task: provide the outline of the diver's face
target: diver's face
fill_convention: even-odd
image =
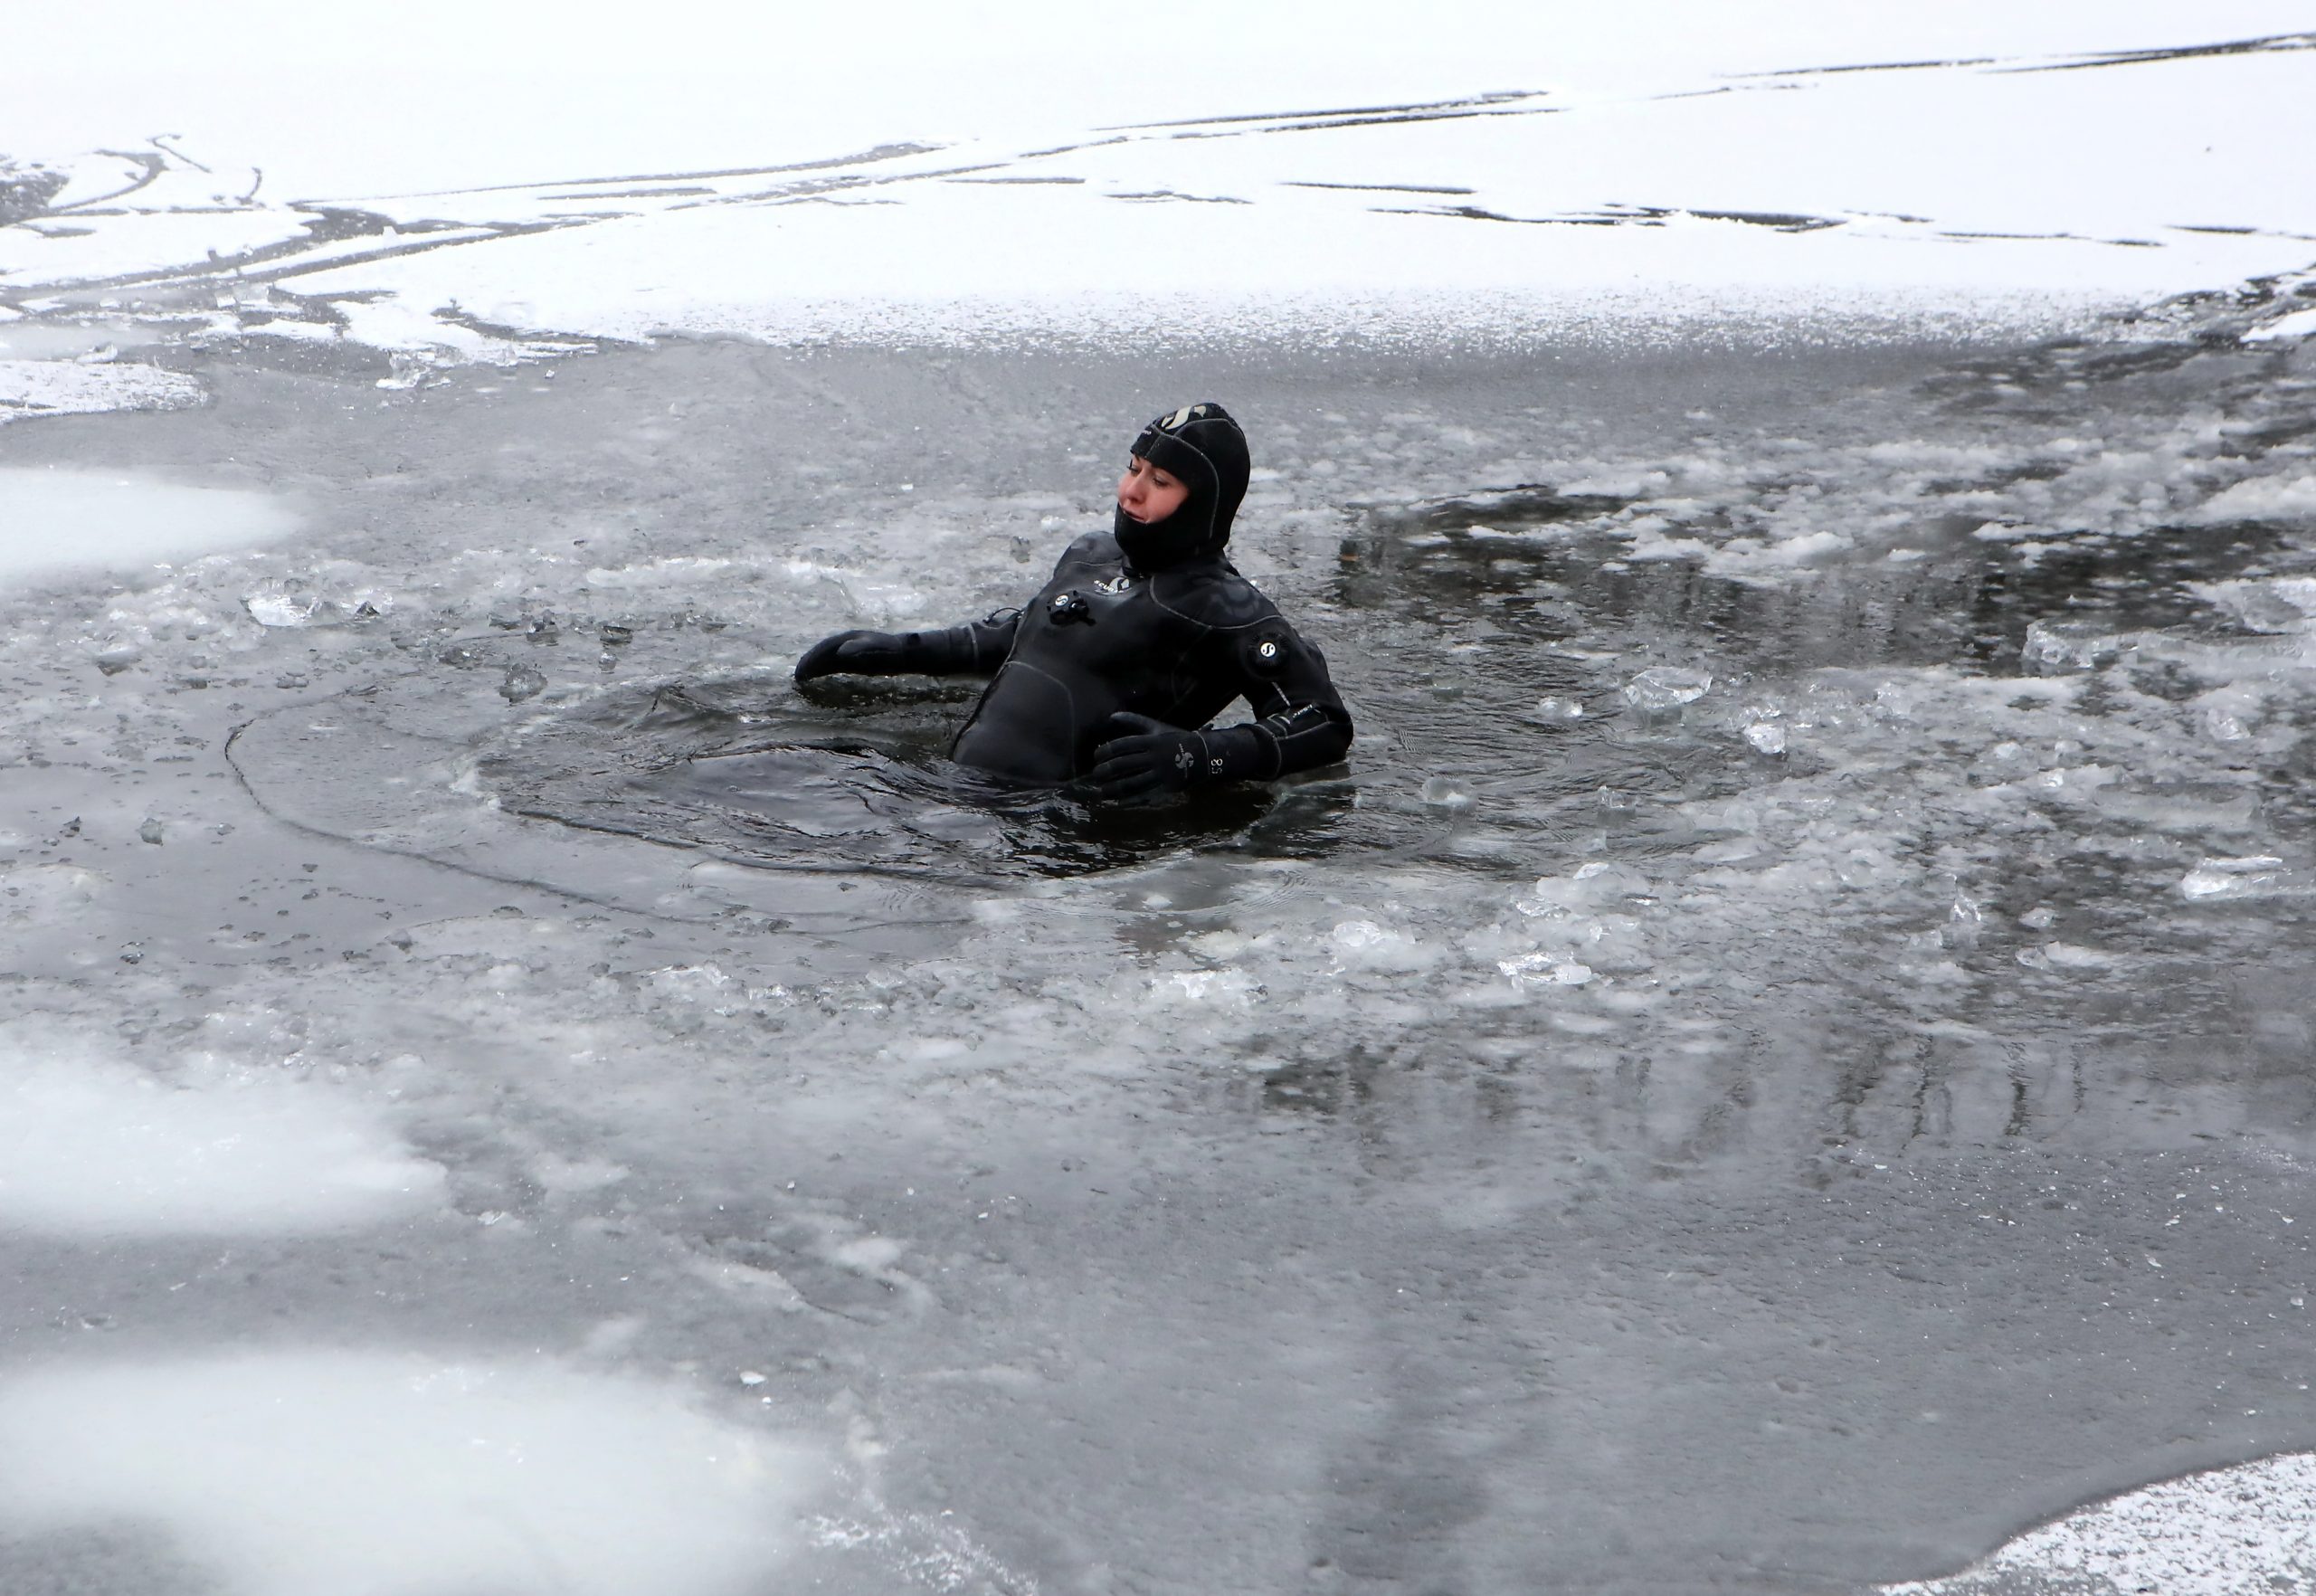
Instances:
[[[1181,508],[1189,496],[1189,486],[1139,456],[1132,456],[1117,487],[1117,503],[1132,519],[1147,524],[1164,520]]]

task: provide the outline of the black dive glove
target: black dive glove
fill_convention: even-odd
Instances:
[[[1093,766],[1080,781],[1078,786],[1096,797],[1114,800],[1184,790],[1205,777],[1209,755],[1204,736],[1138,714],[1119,711],[1108,717],[1109,738],[1095,747]]]
[[[900,674],[915,670],[906,637],[864,630],[851,630],[828,637],[812,646],[798,659],[793,674],[798,682],[834,674],[885,675]]]

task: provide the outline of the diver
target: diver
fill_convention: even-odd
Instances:
[[[1249,478],[1249,454],[1242,430],[1219,404],[1189,404],[1148,424],[1134,442],[1119,488],[1112,531],[1086,534],[1067,547],[1048,583],[1027,606],[945,630],[890,634],[855,629],[824,639],[803,652],[793,670],[799,683],[833,674],[990,675],[991,681],[952,745],[951,758],[1015,784],[1072,786],[1099,799],[1130,799],[1240,779],[1264,780],[1342,760],[1353,738],[1352,724],[1322,657],[1227,560],[1224,551]],[[1217,729],[1211,717],[1242,697],[1256,718]]]

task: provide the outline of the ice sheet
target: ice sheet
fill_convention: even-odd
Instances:
[[[0,582],[19,584],[71,572],[128,571],[226,548],[249,546],[287,537],[300,525],[293,510],[275,497],[248,490],[184,486],[137,472],[0,467]],[[109,367],[66,366],[65,372],[109,371]]]

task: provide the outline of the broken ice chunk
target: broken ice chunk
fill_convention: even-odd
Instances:
[[[2112,967],[2123,962],[2115,955],[2090,947],[2053,941],[2036,947],[2021,949],[2014,955],[2018,964],[2028,968],[2080,971],[2100,970]]]
[[[2230,614],[2247,630],[2265,633],[2285,633],[2304,631],[2316,613],[2316,580],[2303,576],[2188,584],[2188,591]]]
[[[2180,894],[2192,900],[2250,896],[2279,884],[2288,873],[2281,859],[2273,855],[2234,858],[2206,859],[2184,876],[2179,884]]]
[[[242,598],[244,608],[261,625],[271,628],[303,627],[332,617],[321,614],[327,603],[320,595],[304,591],[302,584],[277,578],[260,582]]]
[[[1595,970],[1564,954],[1552,951],[1536,951],[1497,962],[1500,972],[1510,979],[1515,988],[1559,985],[1584,985],[1595,978]]]
[[[1628,702],[1644,711],[1660,711],[1677,708],[1701,698],[1712,687],[1713,678],[1708,672],[1679,667],[1654,667],[1639,672],[1622,689]]]
[[[1454,810],[1470,808],[1476,798],[1468,784],[1450,777],[1432,776],[1423,783],[1420,791],[1421,799],[1428,805]]]
[[[2264,701],[2258,692],[2240,683],[2232,683],[2201,694],[2190,701],[2199,733],[2214,741],[2227,742],[2245,741],[2252,736],[2249,723],[2258,720]]]
[[[2113,632],[2087,622],[2036,621],[2029,625],[2021,652],[2022,662],[2031,670],[2044,674],[2097,669],[2116,660],[2123,651],[2138,647],[2138,639],[2132,634]]]

